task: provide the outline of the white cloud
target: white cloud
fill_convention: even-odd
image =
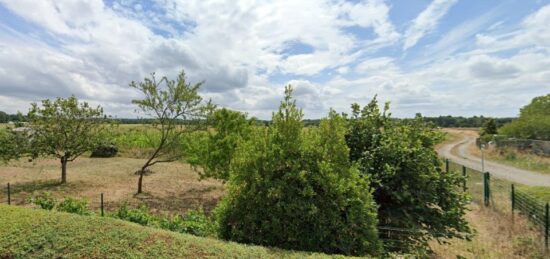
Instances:
[[[437,26],[439,21],[449,10],[458,0],[433,0],[433,2],[413,20],[411,25],[408,28],[405,34],[404,38],[404,42],[403,49],[405,50],[417,44],[418,41],[427,34],[433,31]]]

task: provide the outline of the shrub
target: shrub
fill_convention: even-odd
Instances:
[[[196,210],[190,210],[186,212],[183,216],[179,215],[163,217],[160,221],[160,227],[168,230],[182,233],[186,233],[198,236],[210,236],[214,235],[214,229],[213,224],[207,217],[204,212],[202,208]]]
[[[424,123],[420,116],[408,123],[390,119],[388,103],[382,112],[375,97],[368,105],[361,109],[357,104],[352,105],[352,114],[349,120],[349,130],[346,138],[347,144],[350,149],[350,159],[359,163],[361,172],[371,178],[370,185],[373,190],[374,198],[379,206],[378,217],[381,226],[393,228],[419,230],[417,231],[405,232],[397,236],[391,236],[391,232],[381,234],[381,238],[402,240],[401,245],[392,249],[403,251],[411,251],[427,248],[427,241],[434,238],[441,240],[448,238],[468,238],[471,231],[464,217],[468,200],[466,195],[461,188],[464,178],[454,173],[444,173],[441,168],[441,163],[433,146],[441,140],[442,134],[434,129],[431,125]]]
[[[546,94],[548,95],[536,97],[527,105],[520,109],[520,117],[505,125],[498,131],[502,134],[517,138],[529,139],[550,140],[550,94]]]
[[[116,156],[117,152],[118,154],[118,149],[116,145],[112,144],[101,144],[92,151],[91,156],[91,157],[104,158],[108,158]]]
[[[149,213],[149,209],[146,205],[142,205],[135,209],[129,208],[127,203],[123,203],[123,204],[114,215],[114,217],[120,219],[136,223],[142,225],[155,225],[156,219]]]
[[[52,210],[55,206],[57,202],[55,198],[49,192],[45,192],[29,199],[29,202],[33,204],[38,205],[41,209]]]
[[[216,209],[215,214],[219,227],[219,234],[222,238],[235,241],[297,250],[318,251],[351,255],[376,254],[380,249],[377,234],[376,206],[371,195],[368,177],[360,177],[357,168],[349,162],[344,136],[345,132],[345,121],[332,110],[328,118],[323,120],[319,129],[303,130],[302,113],[291,96],[292,88],[287,86],[279,111],[273,114],[273,123],[269,128],[260,127],[253,129],[248,140],[240,142],[230,164],[230,174],[227,186],[228,192]]]
[[[90,211],[88,207],[88,203],[86,200],[82,199],[71,198],[69,197],[64,200],[57,205],[56,209],[59,211],[77,214],[82,215],[90,215]]]

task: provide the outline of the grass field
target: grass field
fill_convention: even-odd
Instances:
[[[0,233],[0,258],[336,258],[344,256],[332,256],[316,253],[295,252],[256,246],[245,245],[208,238],[203,238],[145,227],[119,220],[94,216],[85,216],[41,210],[37,210],[12,206],[0,205]]]
[[[508,165],[527,170],[543,173],[550,174],[550,157],[545,157],[534,154],[519,151],[512,148],[499,149],[495,148],[489,148],[484,154],[486,159]],[[480,149],[474,146],[469,147],[469,152],[477,156],[481,156]]]
[[[57,160],[49,159],[43,159],[33,162],[28,162],[24,160],[16,161],[0,167],[0,185],[3,189],[0,193],[0,200],[5,203],[6,197],[5,189],[8,182],[12,184],[12,203],[25,206],[27,197],[47,191],[59,199],[65,196],[87,198],[92,208],[98,209],[100,201],[100,193],[104,193],[107,210],[115,210],[123,201],[128,201],[130,205],[147,204],[156,213],[179,213],[202,205],[207,212],[214,207],[223,194],[224,187],[220,182],[213,180],[199,180],[197,173],[191,169],[189,165],[177,162],[158,164],[152,167],[153,174],[145,177],[144,184],[145,194],[135,196],[137,189],[137,176],[133,174],[142,164],[145,160],[139,159],[118,157],[114,158],[88,158],[82,157],[68,164],[68,184],[59,186],[60,172],[60,164]]]

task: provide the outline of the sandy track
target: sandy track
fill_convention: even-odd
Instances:
[[[461,138],[454,142],[443,145],[438,149],[438,153],[442,156],[447,158],[453,161],[471,168],[481,171],[481,160],[480,158],[469,153],[468,146],[475,145],[476,133],[470,130],[453,130],[461,136]],[[500,164],[492,161],[485,160],[485,171],[490,172],[492,176],[505,179],[522,184],[533,186],[550,186],[550,175],[547,175]],[[451,150],[457,146],[458,156],[452,153]]]

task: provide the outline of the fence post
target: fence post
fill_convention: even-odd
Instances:
[[[7,183],[7,199],[8,205],[11,205],[11,196],[10,183]]]
[[[514,184],[511,184],[511,201],[512,223],[514,222],[514,217],[515,201],[515,188]]]
[[[463,164],[462,169],[462,174],[464,178],[463,187],[463,191],[466,192],[467,190],[467,173],[466,168]]]
[[[485,172],[484,175],[484,202],[485,206],[489,206],[490,200],[490,176],[489,172]]]
[[[446,159],[445,162],[445,168],[447,174],[449,171],[449,159]]]
[[[104,214],[104,195],[105,194],[101,193],[101,201],[100,205],[101,209],[101,215],[103,218]]]
[[[548,247],[549,229],[549,203],[546,203],[545,212],[545,251],[548,251]]]

